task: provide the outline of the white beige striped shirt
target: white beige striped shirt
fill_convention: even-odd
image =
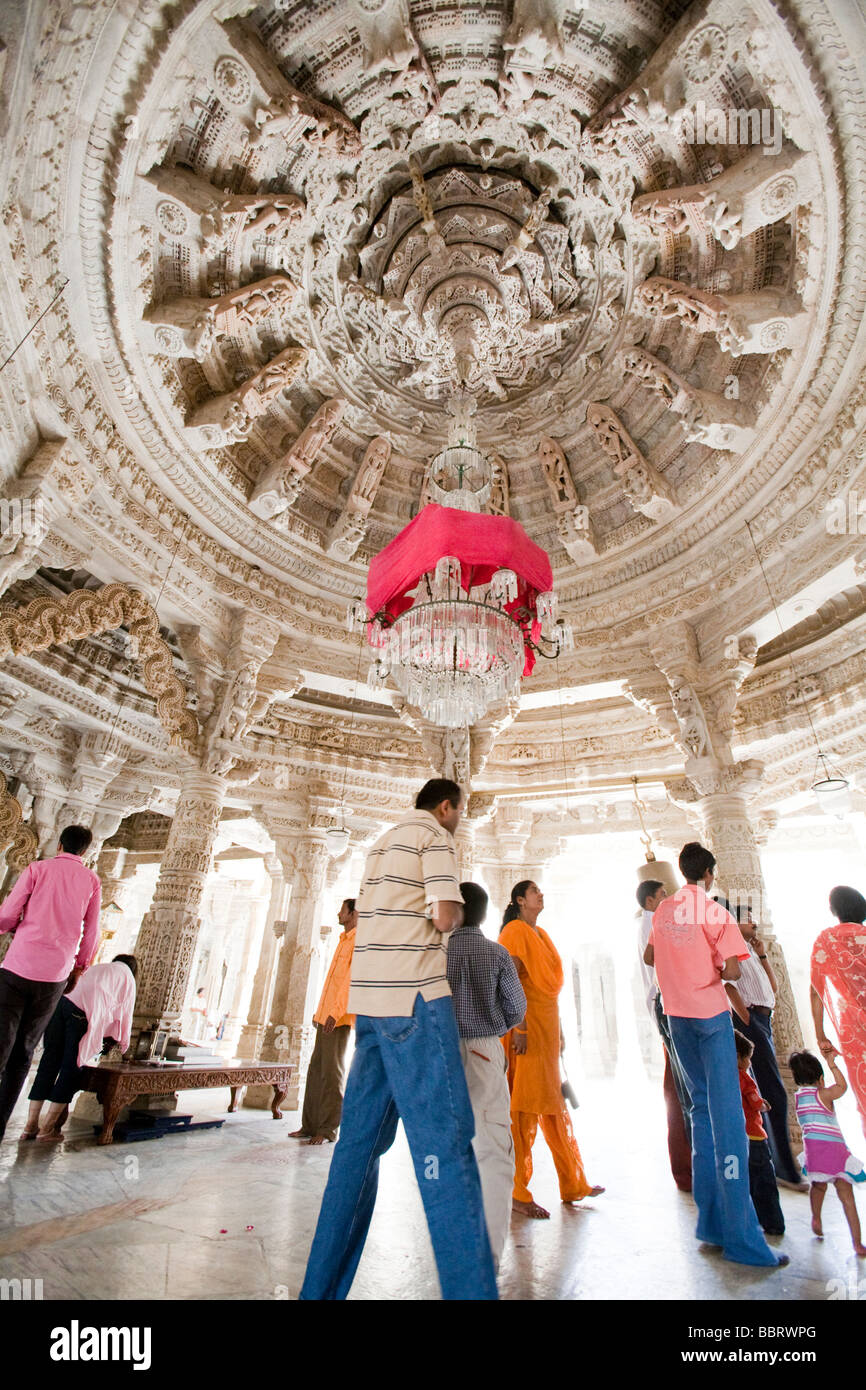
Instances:
[[[402,822],[385,833],[369,853],[356,905],[358,914],[348,1012],[376,1017],[411,1017],[418,993],[427,1001],[448,995],[446,940],[430,921],[430,904],[435,900],[462,902],[453,837],[429,811],[413,810]]]

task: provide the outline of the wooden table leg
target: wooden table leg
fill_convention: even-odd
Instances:
[[[227,1113],[236,1113],[238,1106],[238,1094],[244,1090],[244,1086],[233,1086],[230,1088],[231,1096],[230,1103]]]
[[[119,1086],[110,1081],[105,1089],[103,1100],[103,1126],[97,1141],[99,1145],[110,1145],[113,1141],[113,1129],[125,1102]]]
[[[274,1097],[271,1109],[273,1118],[280,1121],[283,1117],[280,1108],[281,1103],[286,1098],[287,1090],[280,1089],[279,1085],[274,1084]]]

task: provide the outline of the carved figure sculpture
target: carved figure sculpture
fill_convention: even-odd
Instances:
[[[384,73],[403,73],[419,58],[419,48],[413,32],[406,0],[382,0],[382,4],[356,3],[354,7],[354,21],[358,27],[364,51],[364,73],[371,77]]]
[[[555,510],[559,513],[573,508],[577,503],[577,494],[563,450],[554,439],[546,436],[539,441],[538,457],[553,498]]]
[[[152,218],[159,235],[173,240],[203,242],[205,249],[213,251],[228,241],[250,234],[282,239],[301,223],[306,211],[305,200],[294,193],[234,193],[217,187],[187,169],[158,167],[139,182],[138,202],[142,215]]]
[[[250,506],[255,514],[265,519],[270,519],[286,510],[298,498],[301,482],[311,469],[321,449],[334,433],[346,407],[346,400],[337,396],[325,402],[298,437],[289,453],[268,468],[257,483],[250,498]]]
[[[697,758],[705,755],[709,750],[709,736],[705,719],[698,698],[689,683],[682,676],[674,678],[671,683],[671,701],[680,731],[681,743],[691,757]]]
[[[601,446],[613,462],[615,475],[622,479],[624,493],[634,508],[655,521],[668,520],[676,509],[674,494],[664,478],[643,455],[613,411],[608,407],[593,401],[587,408],[587,421],[592,427]]]
[[[488,506],[489,511],[495,515],[510,515],[509,483],[507,466],[504,459],[499,455],[490,455],[491,473],[491,490]]]
[[[223,704],[215,735],[226,740],[236,741],[241,738],[247,726],[256,695],[258,663],[246,663],[234,676],[224,697]]]
[[[499,259],[499,269],[504,272],[519,262],[524,252],[529,248],[546,219],[549,205],[552,197],[552,190],[546,187],[541,193],[532,208],[526,221],[504,249]]]
[[[447,245],[436,224],[433,207],[420,166],[414,158],[409,159],[409,169],[412,182],[412,195],[422,219],[422,228],[427,238],[431,257],[434,264],[443,262],[447,256]]]
[[[788,215],[799,205],[819,195],[821,186],[817,164],[813,155],[796,151],[784,151],[770,159],[765,158],[763,150],[757,149],[709,182],[639,195],[632,205],[632,214],[636,222],[656,232],[665,229],[674,232],[683,231],[688,224],[690,214],[700,213],[716,239],[727,249],[734,249],[742,239],[758,229]]]
[[[213,299],[181,298],[169,301],[150,310],[145,314],[144,327],[152,351],[169,356],[189,356],[202,361],[220,338],[253,326],[264,317],[287,307],[296,292],[296,287],[287,275],[276,274]]]
[[[250,143],[255,144],[279,134],[290,145],[301,137],[318,152],[339,157],[360,155],[363,145],[357,129],[347,117],[328,104],[307,96],[292,87],[285,95],[271,101],[267,107],[260,107],[255,114],[256,131],[250,134]]]
[[[353,557],[366,532],[367,519],[386,466],[391,456],[392,448],[390,441],[382,436],[373,439],[368,446],[343,512],[333,528],[327,543],[326,553],[337,558],[347,560]]]
[[[443,755],[443,775],[448,778],[457,782],[463,789],[465,795],[468,789],[470,778],[470,762],[471,736],[468,728],[449,728],[445,731]]]
[[[661,397],[665,404],[682,419],[687,439],[730,452],[742,452],[754,441],[754,411],[740,401],[696,388],[652,355],[640,347],[628,347],[621,353],[620,360],[624,372]]]
[[[246,437],[254,420],[264,414],[271,401],[292,382],[306,360],[307,353],[304,349],[292,346],[285,349],[234,391],[213,398],[196,409],[187,421],[187,430],[193,439],[207,447],[211,447],[237,441]]]
[[[526,67],[543,69],[547,64],[554,64],[563,58],[562,23],[565,8],[556,0],[514,0],[511,22],[503,38],[503,49],[507,56],[507,67],[520,69]]]

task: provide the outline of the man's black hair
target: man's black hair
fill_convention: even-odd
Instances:
[[[709,849],[697,842],[688,842],[681,850],[678,861],[680,870],[687,882],[692,884],[699,883],[704,877],[707,870],[714,871],[716,863],[716,859]]]
[[[135,979],[137,976],[137,958],[133,955],[125,954],[121,954],[113,958],[113,963],[121,963],[127,966]]]
[[[431,812],[443,802],[447,800],[452,807],[456,808],[462,800],[462,792],[460,786],[450,779],[440,778],[429,780],[421,789],[415,798],[415,809],[421,809]]]
[[[638,886],[636,892],[636,896],[639,906],[646,911],[647,900],[654,895],[657,891],[664,886],[661,882],[652,880],[644,880]]]
[[[67,827],[60,833],[59,840],[62,850],[67,853],[81,855],[87,850],[92,842],[93,836],[91,830],[79,825],[72,825]]]
[[[344,901],[344,905],[347,907],[349,912],[351,913],[355,911],[356,902],[356,898],[346,898]]]

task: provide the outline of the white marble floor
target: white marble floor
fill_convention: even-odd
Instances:
[[[17,1144],[25,1107],[21,1102],[0,1148],[0,1278],[41,1279],[44,1299],[294,1299],[299,1289],[333,1147],[304,1148],[286,1138],[297,1116],[276,1123],[265,1112],[245,1111],[227,1117],[223,1129],[99,1149],[90,1133],[77,1128],[63,1145]],[[607,1185],[606,1194],[578,1209],[559,1206],[553,1166],[541,1136],[537,1140],[534,1196],[553,1211],[549,1222],[530,1222],[515,1216],[499,1282],[504,1299],[826,1300],[833,1289],[866,1281],[865,1263],[854,1258],[838,1202],[828,1194],[823,1244],[810,1235],[808,1197],[788,1192],[781,1194],[789,1234],[775,1242],[792,1256],[789,1268],[776,1272],[737,1267],[699,1249],[693,1237],[694,1211],[690,1198],[676,1192],[667,1167],[661,1097],[650,1084],[625,1094],[611,1082],[586,1084],[574,1124],[591,1181]],[[378,1205],[351,1298],[414,1300],[439,1296],[421,1204],[402,1131],[382,1163]],[[228,1094],[215,1091],[182,1096],[184,1107],[202,1117],[222,1114]]]

